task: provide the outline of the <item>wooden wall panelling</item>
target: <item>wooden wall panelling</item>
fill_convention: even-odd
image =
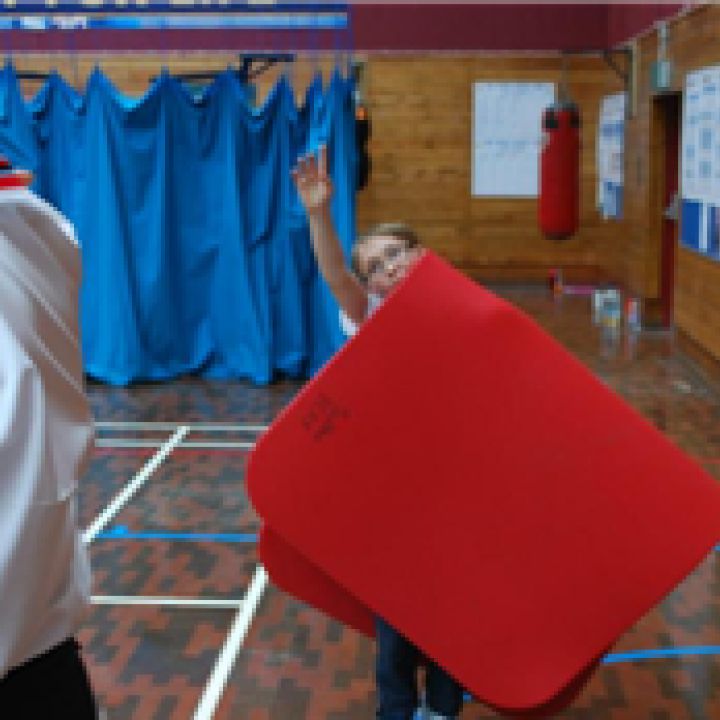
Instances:
[[[505,277],[512,268],[518,276],[537,277],[553,266],[596,267],[603,264],[597,255],[615,230],[601,220],[596,210],[595,140],[600,99],[604,93],[615,91],[619,81],[598,57],[571,57],[569,87],[582,112],[582,224],[577,237],[559,244],[541,237],[537,225],[537,203],[535,199],[472,198],[470,192],[471,156],[470,150],[472,82],[479,81],[560,81],[560,58],[556,56],[463,56],[393,56],[371,57],[368,64],[368,94],[373,120],[373,178],[370,187],[360,195],[359,217],[362,225],[393,217],[416,224],[430,247],[467,269],[495,268]]]

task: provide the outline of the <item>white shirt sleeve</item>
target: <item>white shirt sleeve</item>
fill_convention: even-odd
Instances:
[[[347,337],[351,337],[355,335],[359,328],[358,324],[351,320],[345,312],[340,308],[340,324],[343,331]],[[366,314],[366,318],[373,314],[382,302],[382,298],[371,293],[368,297],[368,305]]]

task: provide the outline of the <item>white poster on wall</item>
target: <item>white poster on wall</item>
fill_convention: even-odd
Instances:
[[[626,100],[626,93],[619,93],[602,98],[598,127],[597,150],[598,190],[598,207],[604,218],[621,218],[623,213],[624,159]]]
[[[691,200],[700,200],[701,186],[698,176],[698,151],[700,119],[702,102],[702,71],[687,74],[685,98],[683,110],[682,145],[682,197]]]
[[[686,75],[683,107],[681,163],[681,241],[685,246],[720,260],[720,66],[711,66],[690,73]]]
[[[717,125],[718,71],[713,68],[702,72],[701,77],[701,87],[699,107],[697,142],[697,173],[699,197],[708,202],[716,198],[714,190],[714,154],[713,150],[718,130]]]
[[[472,156],[471,194],[476,197],[536,197],[538,193],[539,156],[542,137],[541,123],[543,111],[555,101],[555,86],[551,83],[494,83],[478,82],[473,85]]]

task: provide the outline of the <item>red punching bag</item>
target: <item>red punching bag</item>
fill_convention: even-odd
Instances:
[[[577,229],[579,216],[580,168],[580,118],[578,106],[570,102],[553,104],[544,111],[542,120],[543,138],[540,167],[539,221],[541,231],[547,236],[557,240],[567,238],[574,234]]]

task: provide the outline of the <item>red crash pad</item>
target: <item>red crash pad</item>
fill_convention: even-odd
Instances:
[[[260,531],[258,546],[260,557],[266,569],[276,585],[316,608],[364,634],[373,637],[375,633],[373,613],[357,599],[337,585],[335,581],[317,568],[268,526],[264,524]]]
[[[374,615],[370,610],[331,579],[310,563],[270,527],[265,525],[261,528],[258,546],[262,561],[275,584],[298,598],[368,636],[375,636]],[[586,667],[561,690],[546,703],[523,710],[513,710],[514,718],[539,717],[544,718],[554,716],[572,702],[582,690],[602,658],[598,658]],[[494,708],[502,713],[505,708]]]
[[[550,702],[701,560],[720,536],[720,489],[712,479],[526,316],[427,252],[404,281],[352,339],[282,413],[258,443],[249,461],[249,492],[258,512],[291,548],[372,613],[379,614],[455,675],[475,697],[498,708],[524,710]]]

